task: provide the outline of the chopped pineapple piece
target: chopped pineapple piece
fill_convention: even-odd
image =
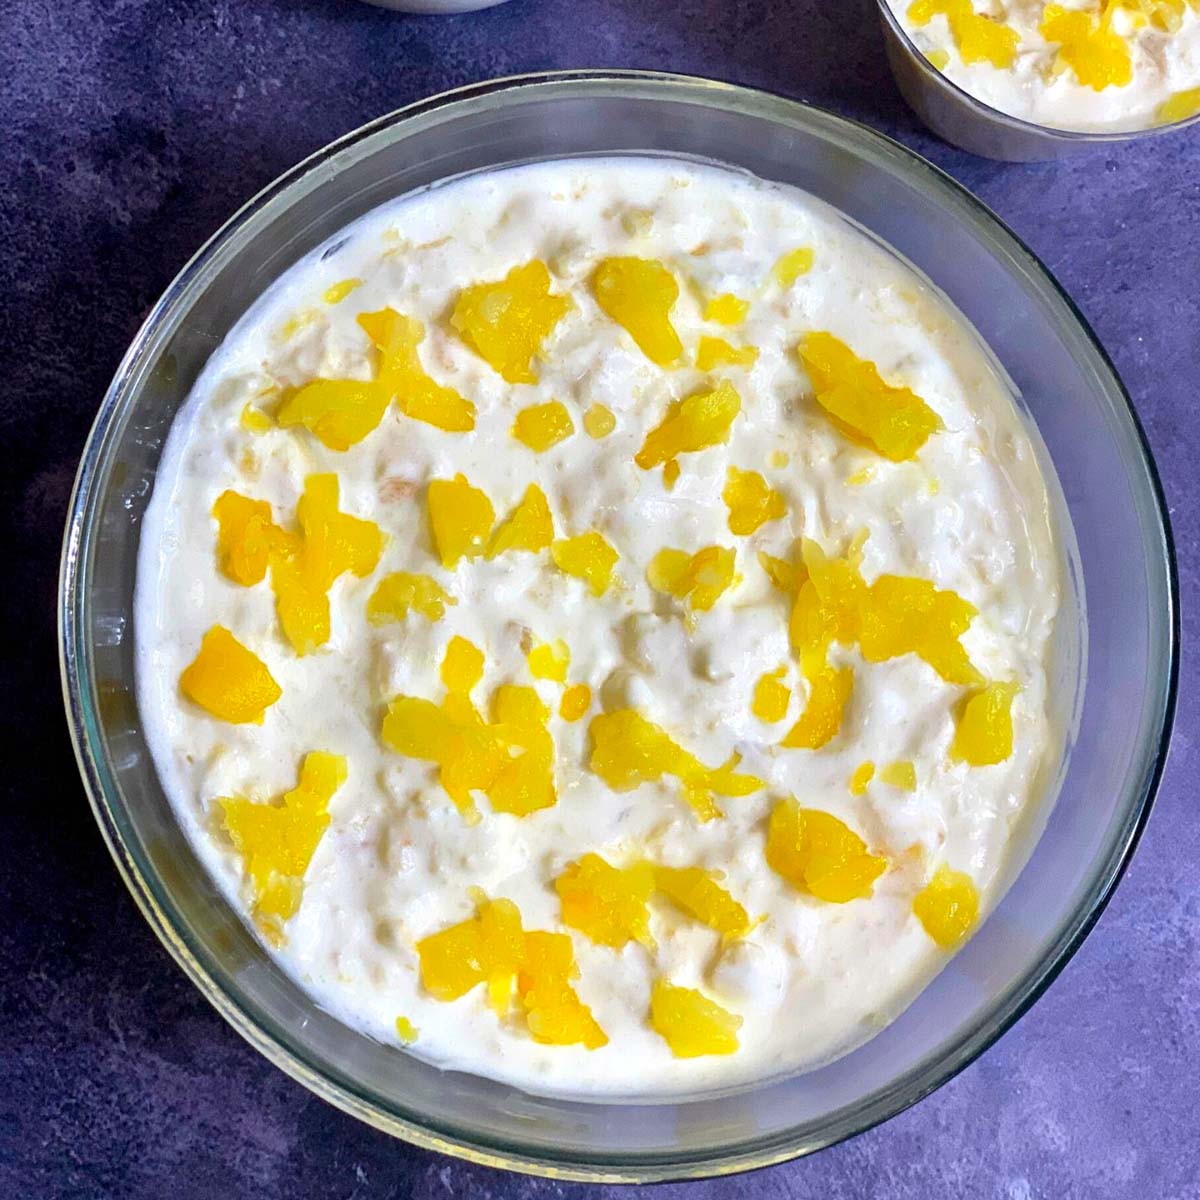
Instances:
[[[917,784],[916,771],[913,762],[906,760],[899,760],[886,765],[879,771],[879,778],[881,782],[904,791],[915,791]]]
[[[574,433],[574,426],[568,411],[562,403],[555,399],[546,403],[527,407],[519,412],[511,431],[513,437],[536,453],[544,452]]]
[[[286,396],[276,415],[277,424],[284,428],[302,425],[330,449],[344,451],[361,441],[379,425],[391,401],[391,393],[377,382],[345,379],[315,379]]]
[[[804,711],[780,744],[785,748],[819,749],[833,739],[841,729],[845,707],[853,689],[853,670],[847,667],[835,668],[826,663],[815,669],[806,663],[804,673],[811,688]]]
[[[685,913],[722,935],[725,941],[743,937],[753,926],[744,907],[718,882],[721,875],[698,867],[674,868],[655,866],[653,876],[655,889],[667,897]]]
[[[650,1020],[652,1027],[666,1040],[674,1056],[684,1058],[735,1053],[739,1047],[737,1033],[742,1024],[742,1018],[726,1010],[696,990],[673,985],[664,979],[658,979],[653,986],[651,996]]]
[[[772,273],[780,287],[789,288],[797,279],[811,270],[815,257],[812,247],[799,247],[782,255],[773,266]]]
[[[242,798],[218,798],[224,827],[243,860],[254,891],[254,914],[258,922],[279,941],[283,924],[299,909],[305,872],[330,821],[327,804],[348,776],[345,757],[321,752],[307,753],[301,766],[297,787],[283,795],[280,803],[258,803]]]
[[[542,679],[561,683],[565,682],[570,660],[570,653],[567,645],[562,639],[557,639],[552,643],[542,643],[533,647],[526,658],[530,672],[535,679]]]
[[[539,931],[525,933],[523,958],[518,976],[518,993],[529,1031],[536,1041],[553,1045],[581,1045],[590,1050],[607,1045],[608,1038],[570,984],[578,972],[569,935]]]
[[[1015,61],[1019,38],[1016,30],[990,18],[974,12],[971,0],[914,0],[908,10],[908,18],[916,27],[922,27],[939,14],[946,17],[951,34],[962,61],[967,65],[986,62],[997,68],[1011,67]]]
[[[198,654],[181,675],[180,686],[184,695],[217,718],[232,723],[262,723],[265,710],[280,698],[282,691],[264,663],[222,626],[214,625],[204,634]]]
[[[950,758],[975,766],[993,765],[1008,759],[1013,749],[1012,702],[1019,689],[1015,683],[992,683],[969,696],[964,702],[958,716],[956,730],[950,750]]]
[[[606,592],[612,581],[613,568],[618,560],[618,553],[598,531],[590,531],[584,534],[556,541],[551,544],[551,557],[561,571],[584,581],[595,596],[601,596]]]
[[[338,304],[363,283],[361,278],[347,278],[331,285],[324,291],[322,298],[325,303],[332,306]]]
[[[752,714],[768,724],[778,722],[785,717],[790,703],[791,691],[782,681],[785,674],[785,667],[780,667],[774,671],[761,675],[755,686],[751,708]]]
[[[609,317],[627,331],[648,359],[660,366],[671,366],[682,356],[682,345],[669,317],[679,293],[679,287],[671,272],[660,261],[629,257],[612,257],[601,261],[593,277],[592,288],[598,305]]]
[[[495,513],[491,501],[484,492],[470,484],[460,472],[453,480],[436,479],[430,482],[427,493],[427,505],[434,544],[442,565],[452,570],[462,558],[475,558],[483,554],[494,523]]]
[[[616,792],[629,791],[643,783],[659,781],[665,774],[677,778],[683,785],[685,799],[702,822],[723,815],[713,798],[717,795],[735,797],[751,794],[766,785],[753,776],[733,772],[741,757],[735,754],[721,767],[709,768],[672,740],[665,730],[649,721],[632,709],[622,709],[593,718],[589,727],[593,745],[589,766]]]
[[[580,683],[566,688],[562,696],[559,707],[559,714],[561,718],[569,722],[573,722],[583,717],[591,706],[592,696],[591,688],[586,684]]]
[[[569,296],[550,294],[550,274],[544,262],[534,260],[526,264],[512,268],[504,279],[498,282],[477,284],[466,288],[459,294],[450,318],[451,324],[467,344],[509,383],[535,383],[537,378],[532,369],[532,359],[541,353],[542,344],[573,304]]]
[[[875,774],[875,764],[870,761],[864,761],[854,770],[849,783],[849,790],[852,795],[859,796],[864,794]]]
[[[965,938],[976,924],[979,914],[979,894],[970,876],[942,864],[937,868],[928,884],[914,898],[912,910],[931,938],[944,949],[951,949]]]
[[[1186,120],[1200,113],[1200,87],[1176,92],[1161,103],[1155,113],[1155,123],[1161,125],[1170,124]]]
[[[271,555],[278,545],[279,528],[273,522],[270,504],[250,499],[227,489],[214,502],[212,513],[218,522],[218,559],[221,571],[231,580],[243,586],[253,586],[265,578]]]
[[[842,903],[870,895],[875,881],[887,867],[886,858],[868,853],[865,842],[843,822],[830,814],[817,810],[800,808],[795,799],[785,799],[776,804],[769,821],[766,851],[767,864],[796,889],[828,902]]]
[[[802,562],[796,563],[760,551],[758,555],[759,562],[774,587],[778,590],[794,596],[807,579],[807,570]]]
[[[588,435],[594,439],[599,440],[609,436],[616,427],[616,417],[605,405],[597,403],[590,406],[584,415],[584,428]]]
[[[736,326],[744,321],[750,309],[750,301],[738,297],[728,292],[709,298],[704,309],[704,319],[726,326]]]
[[[511,551],[526,551],[536,553],[549,547],[553,540],[553,520],[545,493],[537,484],[530,484],[521,501],[506,521],[496,528],[487,551],[487,558],[492,559],[503,553]]]
[[[648,928],[649,913],[648,902],[655,885],[655,871],[648,863],[637,863],[627,868],[615,868],[597,854],[589,853],[567,867],[553,884],[560,900],[563,923],[578,930],[595,943],[618,949],[635,940],[650,950],[655,947]]]
[[[725,591],[737,584],[740,578],[735,571],[735,551],[726,547],[708,546],[691,555],[677,549],[665,548],[655,555],[648,567],[646,577],[653,590],[687,600],[693,611],[708,611]]]
[[[745,345],[737,348],[723,338],[704,335],[699,339],[696,356],[696,367],[703,371],[709,371],[721,365],[740,366],[752,366],[757,360],[759,351],[754,345]]]
[[[728,470],[722,497],[728,509],[728,526],[731,532],[738,536],[749,536],[764,524],[785,517],[787,509],[783,495],[768,485],[764,477],[759,472],[742,470],[731,466]]]
[[[416,1041],[419,1035],[419,1031],[406,1016],[396,1016],[395,1023],[396,1032],[400,1041],[405,1044],[410,1044]]]
[[[891,386],[882,379],[874,363],[860,358],[843,342],[827,332],[814,332],[804,336],[799,349],[799,356],[812,382],[817,402],[838,429],[857,443],[868,446],[887,459],[897,462],[912,459],[932,434],[942,428],[941,420],[925,401],[908,388]]]
[[[1080,84],[1099,92],[1110,86],[1124,87],[1133,80],[1133,64],[1129,47],[1125,40],[1111,28],[1111,12],[1101,14],[1065,8],[1058,4],[1046,4],[1038,30],[1047,42],[1060,45],[1054,65],[1060,69],[1070,69]]]
[[[262,434],[270,430],[274,423],[271,417],[265,411],[251,403],[247,403],[242,409],[239,419],[240,425],[249,432],[256,434]]]
[[[648,434],[635,458],[635,463],[645,471],[667,463],[683,453],[697,452],[728,441],[732,424],[741,407],[740,397],[728,380],[722,380],[715,390],[697,394],[672,404],[662,422]]]
[[[428,575],[394,571],[380,580],[368,602],[367,617],[375,625],[404,620],[411,610],[431,622],[439,621],[445,615],[445,605],[457,605],[457,600],[446,592],[437,581]]]

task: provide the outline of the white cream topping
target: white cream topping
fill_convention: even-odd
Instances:
[[[375,1038],[393,1043],[398,1014],[419,1028],[414,1054],[544,1092],[651,1095],[716,1088],[817,1064],[860,1043],[898,1012],[947,960],[911,913],[912,897],[940,862],[969,873],[990,904],[1020,815],[1039,802],[1055,740],[1046,717],[1045,654],[1059,599],[1059,562],[1040,465],[1008,391],[972,333],[923,280],[841,217],[806,195],[728,172],[666,160],[588,159],[476,176],[382,208],[345,230],[333,250],[298,263],[238,324],[202,375],[172,432],[143,531],[137,605],[140,707],[163,784],[198,852],[233,903],[248,912],[254,896],[219,818],[218,796],[271,798],[294,786],[301,757],[312,749],[344,754],[349,764],[282,948],[270,951],[324,1007]],[[466,636],[487,655],[480,704],[499,682],[531,683],[521,645],[526,629],[540,642],[562,637],[572,651],[568,683],[588,682],[599,708],[632,705],[710,765],[736,752],[770,790],[722,802],[726,818],[700,825],[671,779],[617,795],[588,769],[588,720],[550,723],[557,746],[558,805],[522,819],[489,811],[469,827],[436,782],[435,767],[392,752],[379,738],[384,705],[398,692],[440,700],[439,661],[452,634]],[[610,1039],[603,1049],[538,1045],[520,1022],[498,1020],[478,989],[451,1004],[421,990],[415,942],[472,914],[471,887],[517,902],[527,928],[563,930],[553,878],[584,852],[723,870],[725,886],[762,924],[732,945],[668,907],[654,907],[655,954],[633,943],[618,953],[572,933],[580,974],[576,988]],[[801,535],[835,552],[866,528],[863,574],[922,575],[970,600],[981,612],[963,641],[987,678],[1019,680],[1013,756],[993,768],[949,761],[955,705],[964,694],[912,655],[867,665],[855,649],[835,648],[835,660],[855,666],[855,689],[840,736],[819,752],[778,749],[805,698],[787,638],[788,599],[769,586],[756,552],[786,556]],[[375,574],[333,585],[331,642],[314,655],[298,658],[280,633],[268,584],[243,589],[217,572],[212,501],[227,487],[272,504],[277,522],[291,523],[306,475],[337,472],[343,510],[378,522],[390,538]],[[684,457],[674,491],[632,458],[671,400],[695,392],[707,376],[654,366],[595,304],[587,282],[599,258],[620,253],[662,259],[684,285],[673,316],[691,362],[701,332],[760,348],[754,368],[721,368],[743,397],[728,444]],[[374,357],[354,315],[388,306],[425,321],[424,367],[477,404],[476,430],[449,434],[389,410],[380,427],[344,454],[329,450],[303,430],[246,431],[238,416],[267,390],[332,376],[370,377]],[[423,484],[461,472],[490,496],[501,519],[535,480],[549,497],[558,537],[598,528],[619,551],[618,585],[598,600],[541,555],[509,554],[443,571],[430,547]],[[794,348],[805,331],[828,330],[923,397],[945,422],[913,462],[894,464],[844,438],[816,406]],[[509,385],[452,333],[445,317],[460,288],[540,257],[575,304],[544,346],[536,385]],[[765,816],[783,794],[839,815],[891,862],[869,898],[837,906],[796,892],[764,863]],[[284,692],[260,726],[223,724],[182,698],[178,679],[212,624],[222,622],[265,661]],[[646,1021],[650,986],[659,975],[704,992],[744,1018],[737,1054],[678,1060]],[[644,569],[663,546],[694,549],[736,545],[742,581],[689,629],[678,604],[649,590]],[[370,625],[364,607],[379,578],[394,570],[434,574],[458,601],[441,621]],[[743,539],[730,534],[721,493],[729,465],[761,471],[787,498],[788,516]],[[570,410],[576,434],[540,456],[509,437],[516,411],[554,397]],[[767,726],[749,712],[755,680],[785,662],[794,697],[786,720]],[[877,782],[858,798],[846,786],[858,763],[914,762],[919,786],[910,794]],[[724,291],[752,300],[746,324],[730,331],[702,321],[702,297]],[[772,280],[771,265],[796,246],[812,246],[815,266],[787,289]],[[599,402],[617,414],[617,431],[599,442],[583,433],[583,413]],[[329,285],[354,276],[364,282],[335,306],[321,300]],[[536,684],[557,714],[560,684]]]

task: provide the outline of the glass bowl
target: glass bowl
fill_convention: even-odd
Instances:
[[[915,45],[886,0],[877,0],[888,62],[903,98],[929,128],[948,143],[983,157],[1005,161],[1044,161],[1067,157],[1091,149],[1165,135],[1200,122],[1200,113],[1178,122],[1129,131],[1111,132],[1089,132],[1064,130],[1025,121],[990,106],[952,82],[930,62]]]
[[[861,126],[794,102],[706,80],[625,71],[532,75],[467,87],[385,116],[317,153],[248,203],[189,263],[155,306],[118,370],[86,447],[70,509],[63,556],[59,619],[66,704],[83,779],[111,852],[146,918],[193,982],[252,1045],[315,1093],[394,1136],[477,1161],[557,1177],[644,1181],[732,1172],[814,1151],[885,1120],[947,1080],[993,1042],[1045,988],[1096,920],[1138,839],[1163,765],[1175,692],[1177,612],[1174,558],[1158,479],[1129,398],[1081,317],[1033,255],[972,197],[927,162]],[[980,331],[1023,395],[1053,463],[1078,540],[1067,605],[1081,615],[1085,589],[1092,653],[1084,691],[1079,659],[1062,667],[1058,699],[1074,735],[1057,805],[1016,886],[951,963],[896,1021],[859,1049],[821,1069],[738,1092],[667,1103],[601,1103],[541,1097],[467,1074],[446,1072],[354,1032],[317,1007],[269,957],[209,879],[172,815],[140,729],[134,692],[132,599],[139,531],[167,430],[201,367],[235,320],[290,265],[380,202],[464,173],[547,158],[626,152],[659,153],[724,163],[805,189],[840,209],[915,264]]]

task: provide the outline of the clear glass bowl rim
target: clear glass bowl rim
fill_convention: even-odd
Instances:
[[[938,83],[964,106],[976,113],[1006,124],[1011,128],[1035,135],[1051,136],[1054,140],[1082,147],[1115,144],[1173,133],[1200,122],[1200,112],[1181,120],[1139,129],[1118,131],[1092,131],[1070,130],[1025,120],[988,104],[953,81],[935,67],[913,41],[887,0],[876,0],[880,15],[912,59],[934,74]]]
[[[381,1130],[415,1145],[485,1165],[560,1179],[636,1183],[723,1175],[780,1163],[850,1138],[898,1114],[948,1081],[997,1040],[1043,993],[1090,932],[1123,874],[1145,826],[1166,761],[1177,695],[1179,631],[1178,575],[1173,540],[1162,485],[1142,426],[1117,372],[1080,312],[1043,264],[997,216],[946,173],[897,142],[864,125],[815,106],[767,92],[695,76],[647,71],[578,70],[530,73],[469,84],[404,106],[347,134],[308,157],[253,197],[207,240],[166,289],[135,336],[105,396],[84,449],[69,506],[61,563],[58,608],[59,656],[65,708],[78,765],[93,813],[120,873],[148,923],[186,975],[233,1028],[270,1061],[321,1098]],[[987,1017],[942,1055],[933,1056],[844,1114],[835,1114],[821,1137],[800,1139],[785,1133],[706,1158],[643,1157],[625,1164],[540,1153],[428,1128],[386,1109],[381,1100],[329,1077],[293,1048],[286,1030],[269,1028],[239,1003],[222,969],[202,963],[177,923],[169,887],[124,834],[124,805],[105,756],[93,698],[96,694],[86,630],[86,577],[98,493],[115,433],[132,396],[128,386],[137,363],[191,281],[248,222],[312,172],[364,138],[463,101],[487,98],[499,106],[526,89],[549,86],[566,90],[573,98],[614,97],[677,99],[755,112],[834,136],[904,172],[911,181],[951,199],[978,232],[999,241],[1041,287],[1067,308],[1069,330],[1124,401],[1128,439],[1144,472],[1143,484],[1158,526],[1158,551],[1166,588],[1160,600],[1164,616],[1156,739],[1147,738],[1140,748],[1141,774],[1125,798],[1122,825],[1104,858],[1095,864],[1088,894],[1022,978],[995,1002]]]

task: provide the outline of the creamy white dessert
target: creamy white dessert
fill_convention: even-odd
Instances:
[[[993,108],[1039,126],[1079,132],[1127,132],[1183,120],[1200,111],[1200,5],[1194,0],[1065,0],[1060,4],[1037,0],[887,0],[912,42],[949,80]]]
[[[584,159],[475,176],[376,210],[289,271],[236,326],[199,379],[169,438],[142,535],[137,604],[138,700],[162,782],[201,860],[301,987],[349,1025],[435,1062],[545,1092],[638,1096],[703,1091],[813,1066],[860,1044],[911,1001],[995,900],[1018,834],[1055,772],[1060,740],[1047,718],[1046,653],[1059,602],[1059,552],[1040,464],[1009,392],[971,330],[922,279],[835,212],[798,191],[668,159]],[[552,949],[576,968],[548,968]]]

